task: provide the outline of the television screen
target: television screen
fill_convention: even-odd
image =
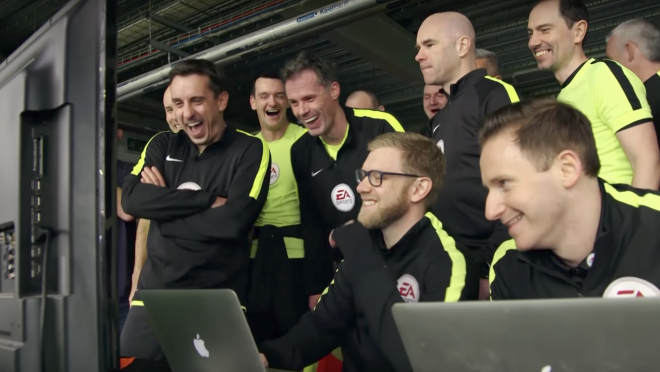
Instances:
[[[115,164],[116,129],[114,121],[115,97],[116,14],[114,1],[96,0],[72,0],[0,65],[0,156],[2,163],[0,182],[0,329],[0,372],[50,371],[108,371],[117,369],[117,306],[114,281],[113,226],[115,219]]]

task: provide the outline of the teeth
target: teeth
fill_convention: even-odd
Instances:
[[[191,122],[193,123],[188,123],[187,126],[192,127],[196,126],[202,123],[200,122]]]
[[[318,116],[315,116],[313,117],[306,120],[305,119],[305,123],[309,123],[312,122],[318,118]]]
[[[275,114],[279,113],[279,110],[266,110],[266,113],[269,114]]]
[[[510,226],[517,222],[521,220],[522,216],[523,215],[520,215],[511,220],[505,225]]]
[[[376,202],[374,201],[364,201],[363,199],[363,204],[367,206],[372,206],[376,204]]]
[[[536,55],[534,56],[539,57],[543,56],[548,53],[548,51],[544,50],[543,51],[539,51],[534,54]]]

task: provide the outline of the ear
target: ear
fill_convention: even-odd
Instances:
[[[467,55],[472,45],[472,42],[469,37],[465,36],[461,36],[456,42],[456,46],[459,57],[463,58],[466,54]]]
[[[579,157],[574,151],[568,150],[564,150],[556,157],[555,165],[561,178],[562,183],[565,188],[572,188],[576,184],[583,172],[583,166]]]
[[[575,42],[581,44],[585,38],[588,27],[588,23],[584,20],[580,20],[573,26],[575,39]]]
[[[638,49],[637,45],[631,42],[630,42],[625,45],[625,47],[627,54],[627,58],[628,62],[633,62],[634,59],[637,54]]]
[[[416,203],[422,202],[430,192],[432,189],[432,182],[430,178],[426,177],[421,177],[413,183],[412,189],[411,202]]]
[[[251,108],[252,110],[256,110],[256,104],[255,97],[252,95],[250,95],[249,99]]]
[[[228,104],[228,100],[229,96],[227,91],[222,91],[218,96],[217,101],[217,105],[218,109],[221,113],[225,111]]]
[[[338,82],[333,82],[330,86],[330,93],[333,100],[337,100],[339,98],[340,92],[340,86]]]
[[[380,105],[378,108],[378,110],[383,111],[385,111],[385,109],[383,105]]]

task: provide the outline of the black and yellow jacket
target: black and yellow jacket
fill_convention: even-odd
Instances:
[[[291,163],[298,187],[301,213],[301,221],[304,231],[307,293],[311,295],[320,293],[328,284],[332,278],[332,263],[334,255],[328,243],[328,238],[331,231],[350,220],[356,219],[361,205],[361,199],[356,190],[357,184],[355,171],[361,168],[368,154],[367,144],[379,135],[388,132],[404,132],[403,127],[393,115],[380,111],[344,108],[344,112],[348,123],[348,129],[346,137],[336,153],[331,152],[319,137],[312,137],[308,132],[299,138],[291,147]]]
[[[445,224],[446,230],[455,237],[460,244],[467,246],[474,257],[483,262],[490,262],[494,252],[501,243],[510,238],[503,229],[502,236],[495,230],[502,227],[499,221],[488,221],[485,217],[484,213],[487,190],[481,183],[480,158],[481,152],[477,135],[487,116],[497,110],[520,99],[512,86],[500,80],[487,76],[485,69],[477,69],[467,74],[450,87],[448,106],[434,116],[426,130],[426,134],[432,138],[443,152],[446,164],[446,173],[441,192],[432,210]]]
[[[593,251],[576,267],[570,267],[550,250],[538,250],[523,252],[517,251],[513,240],[505,242],[495,253],[490,276],[491,300],[514,299],[574,298],[579,297],[660,297],[660,235],[658,231],[660,224],[660,192],[638,189],[625,185],[612,185],[600,180],[600,188],[602,201],[599,229]]]
[[[200,154],[185,132],[163,132],[156,135],[149,141],[131,175],[127,176],[122,188],[122,208],[130,215],[151,220],[147,243],[147,260],[141,272],[137,289],[184,288],[229,288],[234,290],[242,301],[245,296],[250,250],[248,246],[248,236],[266,200],[269,184],[270,153],[265,142],[251,135],[228,127],[221,140],[211,145]],[[162,187],[141,183],[141,174],[143,167],[155,167],[161,172],[167,187]],[[217,197],[225,197],[228,201],[222,206],[210,209]]]
[[[367,230],[357,222],[337,229],[333,235],[344,256],[344,261],[340,264],[332,282],[325,291],[314,311],[305,314],[297,325],[284,337],[260,345],[260,351],[265,354],[271,367],[292,370],[300,370],[327,355],[338,346],[342,347],[344,372],[367,372],[412,371],[392,315],[392,305],[402,302],[437,301],[454,302],[465,299],[477,299],[478,279],[475,266],[455,247],[455,241],[444,231],[441,222],[429,212],[395,245],[387,250],[380,230]]]

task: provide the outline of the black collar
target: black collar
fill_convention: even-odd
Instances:
[[[594,276],[598,277],[600,273],[608,271],[607,266],[613,263],[611,258],[617,254],[615,250],[615,238],[611,226],[612,213],[607,194],[604,188],[604,181],[598,179],[601,198],[601,211],[598,231],[592,252],[575,268],[570,267],[561,259],[550,250],[535,250],[527,252],[518,252],[518,257],[522,260],[536,267],[546,271],[566,277],[572,277],[576,275],[585,276],[588,271]]]
[[[563,84],[562,83],[561,89],[563,89],[566,87],[567,87],[577,74],[587,62],[591,61],[591,59],[589,59],[581,64],[578,68],[576,68],[573,72],[566,80]]]
[[[457,97],[469,88],[473,86],[487,76],[487,72],[486,69],[480,68],[470,72],[465,75],[455,83],[450,86],[449,98],[453,98]]]
[[[355,117],[354,113],[354,109],[343,106],[341,106],[346,118],[348,126],[348,134],[342,146],[342,149],[350,146],[353,144],[357,129],[356,127],[360,119]],[[315,143],[325,148],[320,136],[315,138]],[[339,158],[339,156],[336,157]]]
[[[412,226],[408,231],[395,245],[388,249],[385,243],[381,230],[369,230],[371,239],[375,247],[386,257],[394,255],[397,256],[402,256],[415,247],[416,243],[420,236],[422,231],[430,224],[430,220],[426,217],[422,217],[419,222]]]
[[[184,141],[189,147],[192,153],[198,156],[205,154],[211,153],[217,149],[220,148],[223,143],[229,143],[232,139],[235,133],[234,129],[227,126],[224,131],[219,141],[210,144],[200,155],[197,145],[192,142],[192,141],[184,130],[181,130],[175,134],[178,136],[184,136]]]

